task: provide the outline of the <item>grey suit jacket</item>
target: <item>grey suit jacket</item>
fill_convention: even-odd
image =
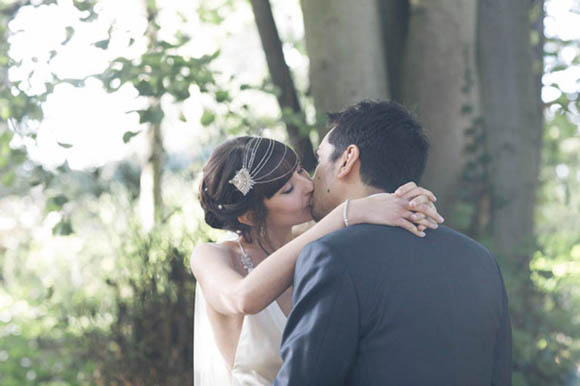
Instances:
[[[506,294],[501,274],[494,258],[487,249],[465,236],[443,226],[421,239],[402,229],[384,226],[361,224],[341,230],[308,245],[299,256],[294,276],[293,309],[284,332],[281,352],[284,363],[273,385],[320,386],[328,385],[385,386],[422,386],[435,385],[448,386],[511,385],[511,331]]]

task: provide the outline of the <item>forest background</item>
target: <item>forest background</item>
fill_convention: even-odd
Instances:
[[[509,294],[514,338],[513,385],[576,385],[580,383],[580,101],[580,3],[576,0],[293,0],[197,0],[1,0],[0,5],[0,321],[0,385],[191,384],[194,280],[188,268],[188,257],[195,243],[229,237],[206,226],[196,198],[201,167],[215,145],[230,137],[245,134],[266,135],[292,144],[311,172],[316,164],[312,152],[325,132],[324,115],[365,98],[397,100],[411,109],[425,126],[433,145],[423,185],[437,193],[439,207],[448,224],[487,245],[498,258]]]

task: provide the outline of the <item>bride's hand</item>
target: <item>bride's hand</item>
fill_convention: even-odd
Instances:
[[[443,222],[443,218],[439,215],[433,203],[436,199],[432,192],[417,186],[411,182],[400,187],[394,194],[384,193],[373,195],[352,201],[348,215],[350,223],[367,223],[397,226],[401,227],[420,237],[425,237],[424,229],[428,228],[434,229],[438,226],[437,224]]]
[[[418,228],[421,232],[427,228],[436,229],[438,224],[442,223],[444,219],[437,211],[437,209],[434,204],[437,200],[434,194],[428,190],[418,186],[414,182],[410,182],[398,188],[394,193],[396,196],[401,197],[409,201],[410,207],[414,213],[411,216],[411,220],[418,225]]]

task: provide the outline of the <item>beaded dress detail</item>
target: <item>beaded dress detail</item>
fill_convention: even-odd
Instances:
[[[263,386],[272,384],[282,364],[279,351],[284,327],[287,319],[276,300],[263,310],[253,315],[246,315],[245,314],[232,369],[228,365],[219,351],[205,310],[207,306],[199,284],[196,285],[196,294],[194,335],[194,386],[222,386],[226,385],[239,386]],[[240,261],[248,273],[254,269],[254,264],[242,246],[240,238],[238,244],[241,250]]]

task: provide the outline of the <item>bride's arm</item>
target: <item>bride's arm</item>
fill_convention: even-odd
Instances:
[[[412,209],[416,212],[410,217],[411,221],[417,225],[417,230],[420,232],[428,228],[435,228],[437,224],[443,221],[443,218],[438,214],[433,202],[437,201],[434,195],[429,191],[417,186],[414,182],[410,182],[399,187],[394,193],[395,196],[401,197],[411,201]],[[306,232],[316,224],[313,220],[312,221],[294,226],[292,230],[292,239],[297,237]],[[417,209],[421,205],[430,206],[436,216],[432,218],[427,214],[425,212],[426,207],[424,207]]]
[[[254,314],[264,309],[284,292],[292,283],[296,260],[302,248],[309,243],[344,227],[343,214],[345,203],[342,203],[307,231],[286,244],[274,252],[245,277],[242,276],[234,270],[229,253],[225,247],[212,244],[201,244],[194,250],[191,261],[192,270],[204,291],[204,295],[209,304],[218,312],[228,315],[241,314]],[[418,187],[405,192],[407,196],[412,196],[411,190],[417,192],[416,196],[410,200],[391,194],[381,194],[351,201],[348,212],[349,224],[370,223],[400,226],[419,236],[425,235],[412,222],[412,215],[419,213],[442,222],[443,220],[437,213],[436,209],[428,203],[434,200],[433,193]],[[426,226],[435,228],[437,224],[425,222]]]
[[[292,239],[296,238],[297,237],[306,232],[316,224],[313,219],[311,221],[301,224],[295,225],[292,229]]]

